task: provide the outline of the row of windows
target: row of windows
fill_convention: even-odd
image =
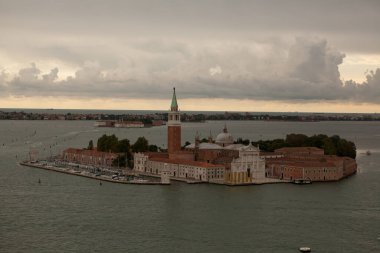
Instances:
[[[320,172],[318,173],[325,172],[330,172],[328,173],[336,172],[336,169],[330,169],[326,168],[320,169],[309,169],[299,168],[295,168],[281,167],[280,170],[282,171],[293,172],[303,170],[304,170],[306,174],[307,172],[311,173],[313,173]],[[274,167],[275,166],[272,166],[272,170]]]
[[[170,115],[169,118],[171,120],[175,120],[179,121],[180,120],[180,116],[178,115]]]

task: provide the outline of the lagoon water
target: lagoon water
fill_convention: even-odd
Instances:
[[[0,252],[298,252],[299,246],[309,246],[315,252],[380,252],[380,122],[315,122],[219,121],[183,124],[183,142],[193,140],[196,131],[207,137],[210,131],[215,135],[220,132],[225,122],[234,137],[248,138],[252,140],[278,138],[293,133],[338,135],[356,142],[358,150],[358,173],[350,178],[337,182],[306,185],[280,184],[239,187],[232,187],[202,184],[194,185],[175,183],[169,186],[146,186],[105,183],[101,186],[95,180],[20,166],[18,162],[27,158],[30,148],[38,150],[40,158],[57,154],[67,147],[86,147],[90,139],[95,140],[104,133],[114,133],[120,138],[128,138],[133,142],[140,136],[145,136],[151,144],[166,145],[166,127],[135,129],[117,129],[95,128],[92,121],[0,121]],[[370,149],[373,155],[367,156],[362,153]]]

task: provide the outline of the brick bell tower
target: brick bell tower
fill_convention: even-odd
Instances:
[[[181,150],[181,127],[180,114],[178,108],[177,100],[176,97],[175,88],[173,88],[173,94],[170,111],[168,113],[168,144],[167,142],[168,148],[168,154],[175,153]]]

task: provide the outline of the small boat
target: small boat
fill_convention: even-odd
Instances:
[[[301,252],[311,252],[311,248],[307,247],[300,247],[299,250]]]
[[[297,179],[299,180],[294,180],[293,183],[296,184],[310,184],[313,182],[309,179]]]
[[[149,180],[138,178],[134,179],[131,181],[137,183],[142,183],[149,182]]]
[[[371,154],[370,150],[367,150],[366,153],[367,156],[371,155]]]

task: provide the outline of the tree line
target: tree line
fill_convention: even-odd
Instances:
[[[252,145],[259,146],[260,150],[270,152],[283,147],[315,147],[323,149],[326,155],[347,156],[356,159],[356,145],[352,142],[345,139],[341,138],[337,135],[329,136],[322,134],[317,135],[309,136],[302,134],[296,134],[288,134],[285,139],[263,140],[252,142]],[[246,139],[238,138],[235,143],[239,143],[247,145],[250,141]]]
[[[129,139],[123,139],[119,140],[114,134],[110,135],[105,134],[99,138],[98,137],[97,143],[96,150],[106,152],[118,153],[118,158],[113,161],[113,166],[127,167],[132,167],[133,153],[138,152],[148,152],[146,151],[155,152],[159,151],[157,145],[149,145],[148,140],[144,137],[139,137],[134,144],[131,145]],[[91,150],[96,148],[94,146],[93,140],[90,140],[87,149]]]

